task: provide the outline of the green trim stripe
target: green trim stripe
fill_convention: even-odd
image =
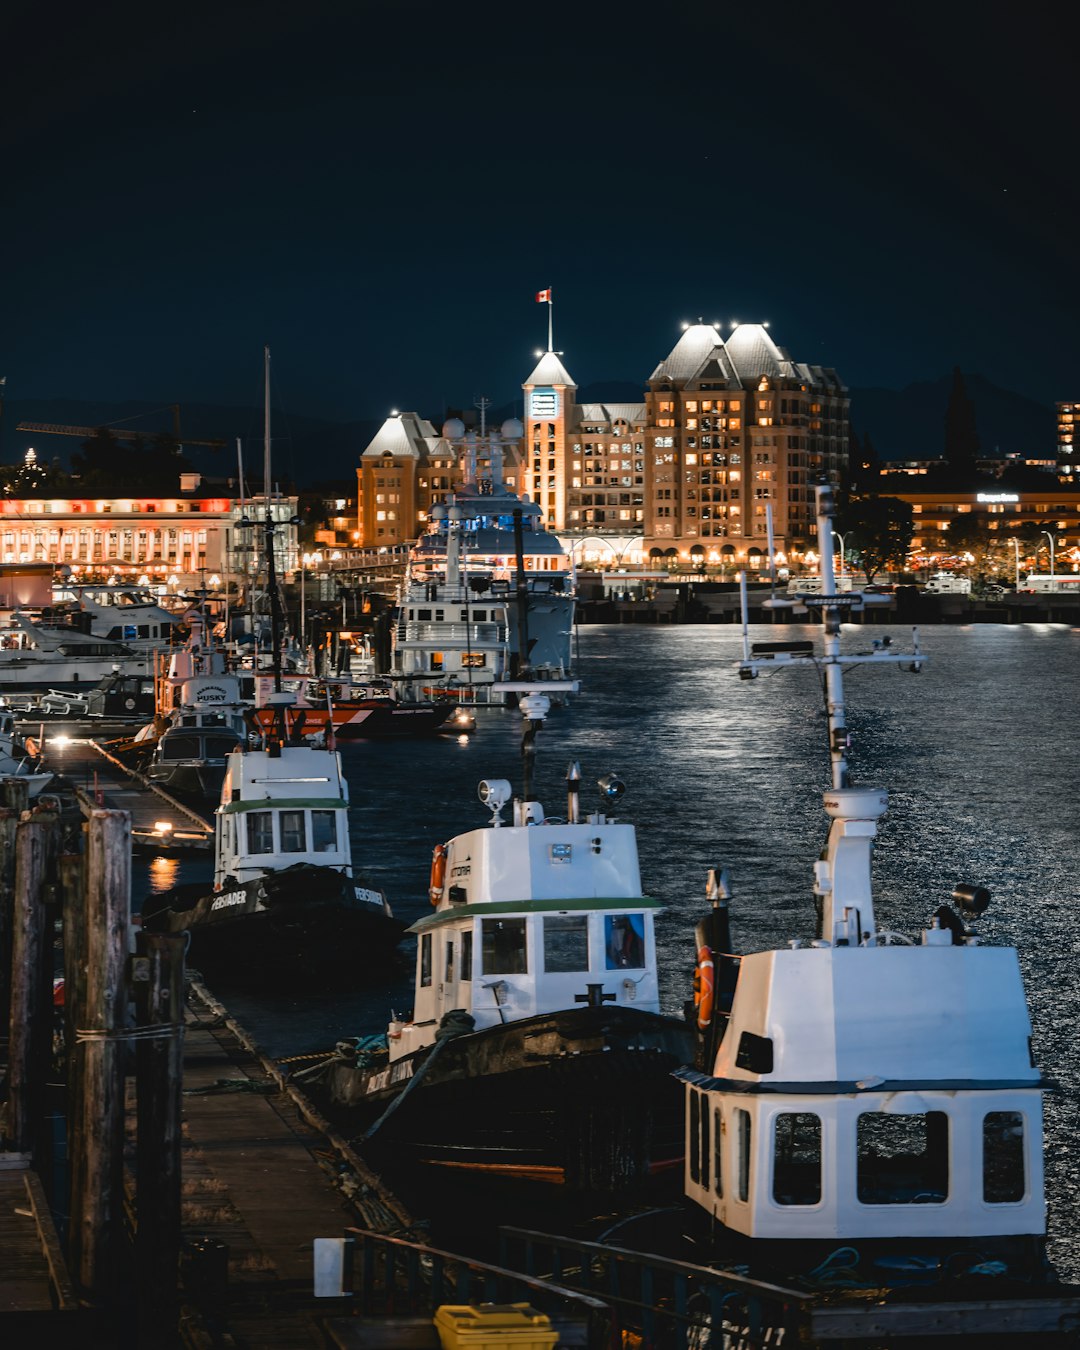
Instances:
[[[321,798],[269,798],[261,800],[244,800],[225,803],[218,809],[224,813],[233,813],[260,810],[284,808],[302,808],[336,810],[348,810],[348,803],[341,799]]]
[[[570,911],[605,910],[627,912],[664,909],[662,902],[646,896],[636,897],[597,897],[542,900],[538,899],[467,904],[440,911],[417,921],[407,931],[413,933],[422,932],[462,918],[470,919],[487,915],[504,914],[554,913]]]

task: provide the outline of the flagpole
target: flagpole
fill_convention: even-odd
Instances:
[[[553,345],[553,299],[549,293],[548,302],[549,315],[548,322],[548,351],[551,352],[554,350]]]

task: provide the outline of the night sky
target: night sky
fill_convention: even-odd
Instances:
[[[849,386],[894,386],[942,376],[955,364],[1040,401],[1080,397],[1073,326],[1078,305],[1077,32],[1047,5],[690,4],[648,7],[394,3],[9,5],[3,42],[3,329],[0,367],[10,400],[51,398],[257,404],[264,341],[273,349],[277,399],[294,413],[352,421],[408,406],[432,416],[483,391],[499,402],[512,398],[546,338],[546,309],[532,300],[537,288],[554,288],[556,343],[578,383],[644,381],[677,339],[682,319],[764,320],[795,359],[835,366]]]

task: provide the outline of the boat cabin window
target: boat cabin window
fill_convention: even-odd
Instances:
[[[337,850],[337,832],[336,811],[313,810],[311,814],[312,826],[312,852],[332,852]]]
[[[452,938],[448,937],[445,944],[445,953],[444,982],[451,985],[454,981],[454,944]]]
[[[1026,1191],[1023,1117],[1018,1111],[989,1112],[983,1119],[983,1201],[991,1204],[1014,1203],[1023,1200]]]
[[[432,611],[429,609],[418,609],[416,612],[416,617],[418,621],[430,621],[432,617]]]
[[[857,1195],[860,1202],[866,1204],[910,1204],[943,1203],[948,1197],[948,1117],[943,1111],[932,1111],[924,1114],[899,1115],[874,1112],[859,1114],[857,1137]]]
[[[782,1205],[815,1205],[821,1201],[822,1133],[820,1117],[812,1113],[781,1113],[776,1116],[774,1127],[774,1152],[773,1193],[775,1201]]]
[[[496,974],[516,974],[528,972],[525,919],[484,919],[481,924],[482,940],[482,971],[483,975]]]
[[[606,969],[639,968],[644,967],[644,915],[607,915],[605,921]]]
[[[202,750],[199,737],[195,735],[172,735],[163,737],[160,748],[160,756],[162,760],[194,760],[202,757]]]
[[[229,735],[209,735],[204,738],[204,754],[206,758],[224,758],[234,750],[239,743],[236,737]]]
[[[723,1197],[723,1127],[721,1109],[716,1107],[713,1114],[714,1164],[715,1191],[718,1196]]]
[[[707,1095],[692,1089],[689,1094],[688,1110],[689,1120],[689,1163],[691,1179],[707,1189],[710,1183],[710,1165],[711,1153],[710,1128],[710,1115]]]
[[[584,914],[545,916],[543,922],[544,968],[546,972],[586,972],[589,968],[588,935],[588,917]]]
[[[483,668],[485,661],[485,656],[483,652],[466,652],[461,654],[461,664],[462,668]]]
[[[280,833],[281,841],[280,848],[282,852],[306,852],[306,845],[305,814],[303,810],[281,810],[280,815]]]
[[[748,1202],[750,1189],[751,1153],[751,1118],[749,1112],[737,1107],[734,1112],[737,1177],[737,1199],[742,1202]]]
[[[472,969],[473,935],[471,931],[462,932],[461,941],[461,978],[463,982],[472,980]]]
[[[444,666],[444,657],[442,652],[432,652],[430,655],[430,669],[433,671],[442,671]]]
[[[419,951],[420,987],[430,987],[432,983],[432,934],[421,934]]]
[[[249,812],[246,817],[247,825],[247,853],[252,854],[268,854],[274,852],[273,831],[273,813],[269,811]]]

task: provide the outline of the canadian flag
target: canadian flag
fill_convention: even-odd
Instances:
[[[536,292],[536,302],[541,303],[546,302],[551,304],[552,296],[552,290],[550,288]]]

